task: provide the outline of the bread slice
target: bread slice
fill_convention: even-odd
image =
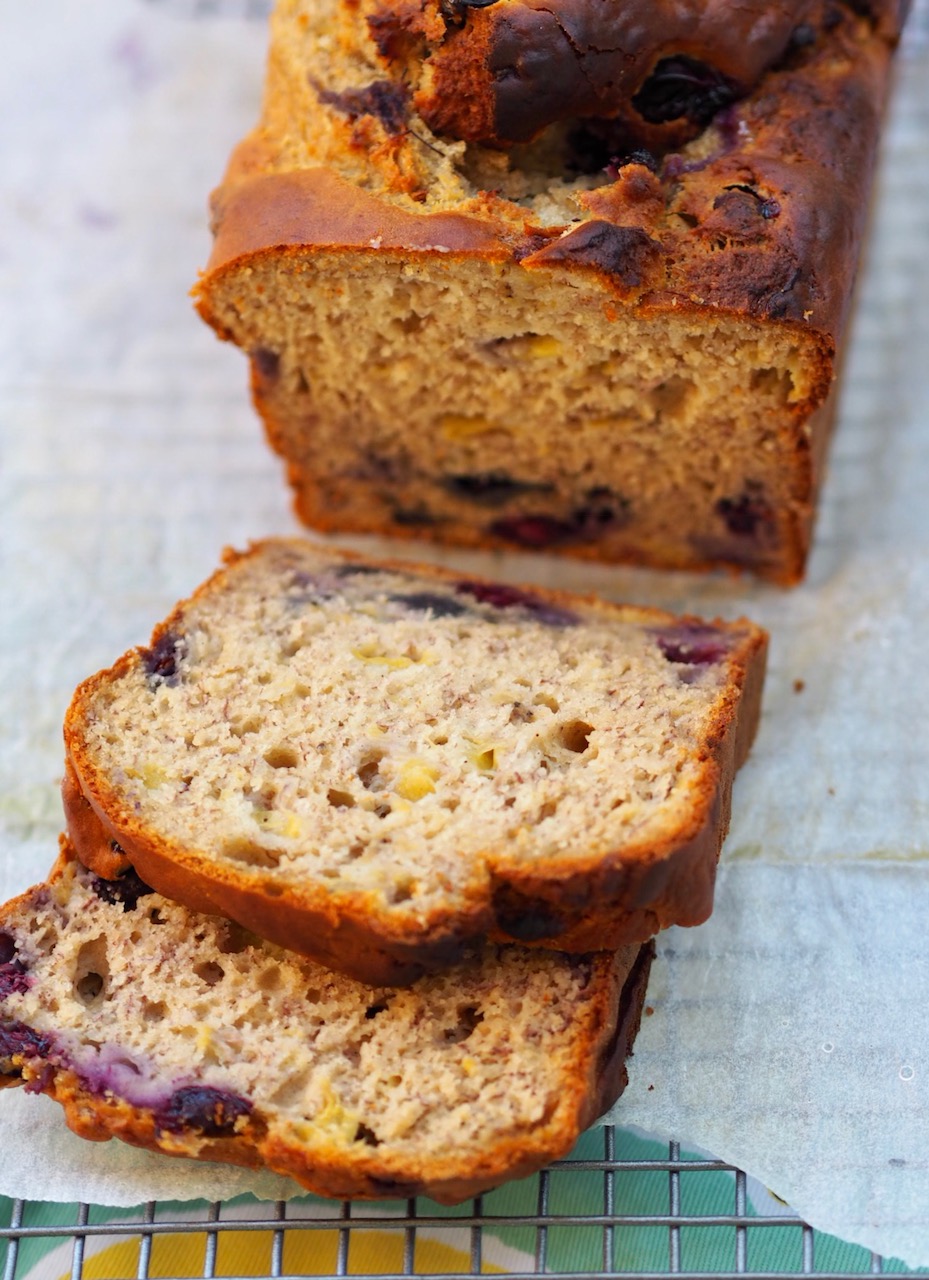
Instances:
[[[686,568],[726,564],[787,584],[803,574],[832,416],[831,390],[853,290],[893,50],[906,6],[900,1],[747,3],[577,0],[277,0],[262,121],[236,151],[212,203],[216,244],[194,294],[204,320],[249,356],[255,403],[294,486],[298,513],[311,526]]]
[[[49,879],[0,910],[0,1082],[48,1094],[63,1105],[69,1126],[82,1137],[114,1138],[169,1154],[268,1167],[326,1196],[380,1198],[426,1194],[449,1204],[530,1172],[568,1151],[582,1129],[610,1105],[626,1084],[625,1062],[638,1027],[652,947],[584,957],[495,945],[468,953],[457,967],[401,990],[359,984],[244,932],[221,918],[199,915],[152,892],[131,872],[115,882],[94,877],[65,849]]]
[[[729,818],[732,775],[748,751],[759,713],[766,635],[748,622],[717,623],[467,578],[450,572],[368,560],[294,540],[270,540],[237,555],[157,628],[149,647],[132,651],[78,688],[64,724],[69,766],[65,794],[70,832],[82,860],[103,876],[133,865],[146,882],[191,908],[220,912],[274,941],[369,981],[403,982],[458,957],[484,936],[583,951],[642,941],[667,924],[699,924],[711,911],[715,865]]]

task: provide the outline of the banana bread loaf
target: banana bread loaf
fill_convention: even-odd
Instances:
[[[175,1155],[261,1166],[289,1175],[319,1195],[381,1199],[426,1194],[451,1204],[513,1177],[525,1176],[568,1150],[581,1131],[609,1106],[627,1084],[625,1061],[637,1032],[651,956],[650,945],[587,957],[493,945],[469,954],[455,968],[403,990],[364,986],[249,935],[221,918],[199,915],[154,893],[131,872],[114,882],[94,877],[65,849],[49,880],[0,910],[0,1085],[22,1083],[61,1102],[72,1130],[94,1140],[112,1138]]]
[[[65,795],[70,832],[81,860],[104,877],[133,866],[147,884],[194,909],[223,913],[265,937],[368,981],[400,983],[459,959],[464,949],[485,937],[585,951],[642,941],[667,924],[699,924],[711,911],[716,862],[728,823],[733,772],[748,751],[758,719],[766,636],[748,622],[716,623],[466,578],[438,570],[372,562],[296,540],[271,540],[237,556],[156,629],[150,647],[133,651],[77,689],[64,726],[69,767]]]
[[[238,148],[213,202],[215,249],[194,293],[203,318],[249,354],[255,402],[295,485],[298,514],[316,528],[422,536],[465,545],[545,549],[601,559],[680,567],[737,566],[786,584],[803,574],[832,410],[831,391],[858,259],[890,62],[906,7],[900,0],[786,0],[781,4],[683,0],[279,0],[273,22],[265,104],[260,126]]]

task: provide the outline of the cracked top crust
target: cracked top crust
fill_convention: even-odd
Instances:
[[[483,8],[440,9],[440,0],[329,0],[327,60],[318,33],[328,25],[308,13],[302,0],[281,0],[276,16],[265,108],[261,125],[237,148],[213,203],[214,248],[195,295],[203,317],[221,329],[210,298],[229,273],[269,252],[393,253],[474,257],[595,278],[618,301],[655,310],[708,307],[757,320],[792,324],[820,349],[821,376],[804,401],[808,411],[823,401],[831,380],[833,351],[844,329],[862,234],[893,45],[904,14],[905,4],[798,0],[765,8],[759,2],[736,6],[742,42],[720,32],[714,67],[741,84],[775,58],[749,93],[724,105],[711,91],[712,120],[669,120],[653,127],[664,134],[648,150],[630,149],[614,119],[575,117],[548,127],[537,142],[503,150],[480,143],[453,140],[428,124],[429,110],[484,112],[502,81],[484,78],[488,94],[454,92],[439,81],[453,74],[452,53],[477,37],[541,12],[536,0],[497,0]],[[598,0],[550,0],[545,13],[576,14],[599,6]],[[677,69],[685,80],[698,48],[676,43]],[[710,3],[700,22],[722,24],[722,4]],[[660,48],[651,40],[651,60],[670,57],[671,42]],[[629,24],[642,6],[629,4],[617,20]],[[673,134],[678,127],[700,135],[680,145]],[[673,8],[683,21],[695,6],[681,2]],[[482,132],[476,114],[468,128]],[[673,7],[665,0],[649,14]],[[657,31],[657,19],[639,30]]]
[[[607,0],[378,0],[367,21],[385,63],[413,87],[413,106],[433,131],[447,137],[505,147],[534,140],[548,126],[568,119],[610,120],[619,151],[644,147],[661,153],[695,138],[717,110],[746,96],[769,68],[814,40],[815,0],[751,0],[735,5],[728,0],[643,0],[622,4]],[[904,7],[898,0],[858,0],[845,5],[889,38],[898,36]]]

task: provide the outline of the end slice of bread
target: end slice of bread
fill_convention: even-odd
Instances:
[[[729,819],[732,775],[747,753],[758,719],[766,636],[749,622],[714,623],[390,562],[378,562],[282,539],[239,554],[156,629],[149,647],[132,651],[78,688],[65,725],[69,770],[65,796],[71,834],[82,860],[102,875],[117,874],[130,864],[156,889],[190,907],[225,914],[261,935],[367,981],[404,982],[456,959],[484,937],[586,952],[642,941],[668,924],[700,924],[711,911],[716,862]]]
[[[651,958],[651,945],[584,957],[493,944],[470,952],[456,968],[402,990],[362,985],[255,937],[223,919],[197,914],[154,893],[131,872],[112,882],[87,872],[66,846],[48,881],[0,909],[0,1084],[22,1083],[61,1102],[71,1129],[96,1141],[112,1137],[167,1154],[270,1168],[325,1196],[379,1198],[426,1194],[450,1204],[537,1169],[568,1150],[582,1129],[610,1105],[626,1084],[625,1060],[637,1031]]]

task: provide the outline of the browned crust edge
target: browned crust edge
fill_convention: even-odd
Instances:
[[[370,1147],[350,1152],[325,1139],[311,1146],[275,1129],[258,1108],[238,1120],[234,1136],[217,1138],[169,1133],[157,1128],[154,1112],[109,1094],[92,1093],[73,1070],[36,1057],[11,1056],[9,1073],[0,1080],[1,1085],[25,1084],[34,1092],[43,1092],[63,1106],[67,1124],[79,1137],[100,1142],[115,1138],[135,1146],[170,1155],[262,1168],[294,1178],[304,1188],[322,1196],[344,1199],[381,1199],[426,1195],[443,1204],[455,1204],[508,1181],[531,1174],[566,1153],[585,1129],[614,1103],[628,1083],[627,1062],[640,1024],[655,944],[648,942],[635,951],[590,957],[602,983],[600,998],[585,1011],[586,1025],[574,1070],[551,1111],[533,1131],[506,1136],[491,1150],[464,1158],[456,1152],[411,1163],[402,1157],[386,1158]],[[58,880],[76,856],[63,837],[61,854],[48,883]],[[0,921],[34,891],[30,890],[0,911]]]
[[[456,962],[466,947],[486,937],[579,952],[607,949],[643,941],[670,924],[694,925],[706,920],[712,909],[716,863],[729,824],[733,778],[757,731],[767,651],[767,633],[745,620],[730,625],[745,633],[728,658],[729,685],[715,721],[709,728],[701,776],[694,787],[689,821],[659,842],[633,844],[621,850],[592,849],[585,860],[552,857],[543,872],[507,865],[504,850],[489,852],[487,863],[464,889],[460,903],[417,921],[387,922],[372,895],[337,900],[315,883],[285,897],[264,872],[234,874],[177,845],[149,836],[125,808],[107,778],[97,775],[83,745],[82,726],[85,705],[99,684],[117,677],[140,659],[136,649],[79,686],[65,719],[66,771],[63,798],[68,829],[80,859],[97,874],[111,878],[130,864],[153,888],[193,909],[229,916],[259,935],[369,983],[408,984],[423,973]],[[379,560],[381,565],[448,581],[462,578],[451,570]],[[633,609],[635,618],[659,626],[689,621],[658,610]],[[532,587],[533,594],[563,608],[578,605],[578,595]],[[151,642],[184,618],[185,600],[155,630]],[[262,551],[261,541],[244,553],[226,552],[228,568]],[[221,569],[197,589],[192,600],[217,586],[228,569]],[[362,560],[366,557],[325,549],[335,559]],[[605,612],[629,612],[621,606],[595,601]]]

